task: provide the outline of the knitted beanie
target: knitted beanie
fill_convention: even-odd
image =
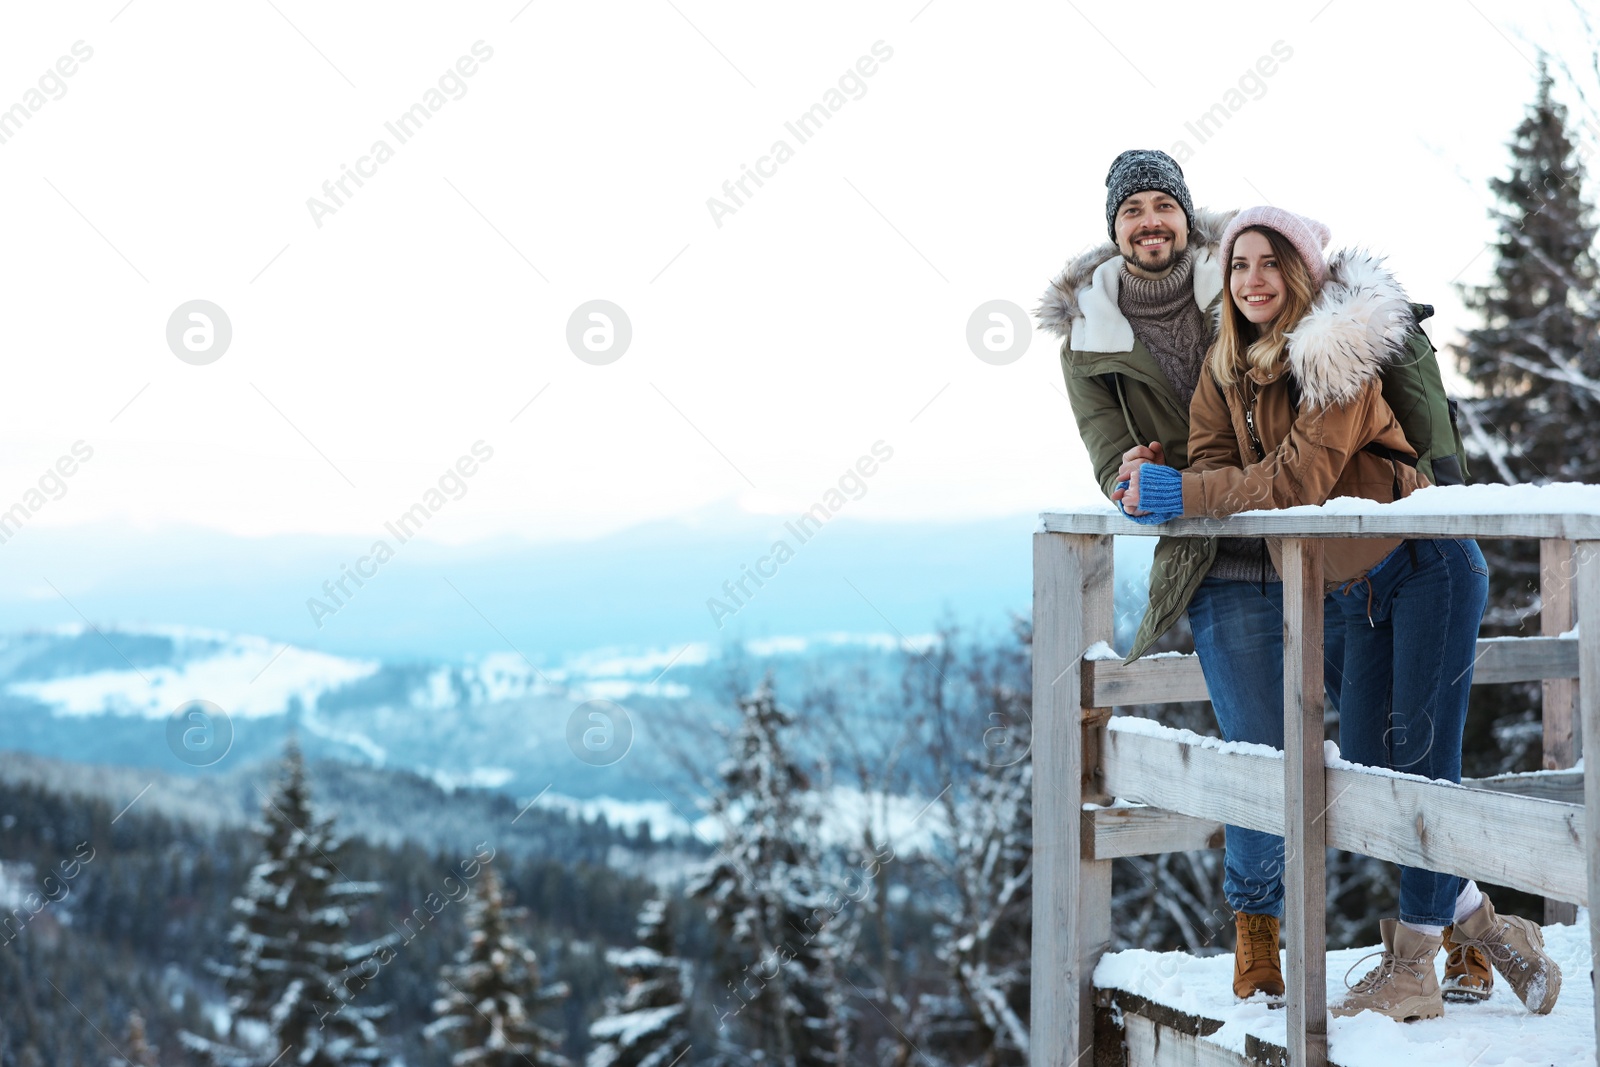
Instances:
[[[1225,229],[1221,243],[1221,259],[1225,274],[1232,259],[1233,247],[1238,237],[1244,230],[1257,227],[1273,230],[1285,238],[1295,249],[1308,268],[1315,288],[1320,289],[1327,277],[1327,266],[1323,251],[1332,236],[1328,227],[1319,221],[1278,208],[1264,205],[1246,208],[1238,213]]]
[[[1193,203],[1180,166],[1171,156],[1159,150],[1137,149],[1122,152],[1112,163],[1106,178],[1107,194],[1106,211],[1108,230],[1112,241],[1116,242],[1115,215],[1122,202],[1135,193],[1148,190],[1165,192],[1177,200],[1185,214],[1188,223],[1192,228],[1194,217]]]

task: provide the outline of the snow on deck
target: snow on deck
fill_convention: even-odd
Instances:
[[[1477,1004],[1446,1003],[1444,1018],[1403,1024],[1371,1013],[1347,1019],[1329,1019],[1329,1058],[1340,1067],[1392,1067],[1396,1064],[1446,1064],[1456,1067],[1561,1067],[1595,1062],[1595,1034],[1587,909],[1580,909],[1577,925],[1545,927],[1546,949],[1563,970],[1563,986],[1556,1008],[1547,1016],[1532,1016],[1497,975],[1491,999]],[[1286,1010],[1269,1008],[1263,996],[1240,1002],[1231,993],[1233,954],[1197,958],[1181,952],[1160,953],[1136,949],[1104,955],[1094,974],[1097,988],[1121,990],[1190,1015],[1223,1022],[1221,1028],[1199,1039],[1244,1055],[1247,1033],[1281,1048],[1286,1042]],[[1327,998],[1330,1006],[1343,998],[1345,971],[1374,949],[1355,948],[1328,952]],[[1376,955],[1350,974],[1353,983],[1379,961]],[[1434,962],[1442,978],[1444,955],[1441,951]]]

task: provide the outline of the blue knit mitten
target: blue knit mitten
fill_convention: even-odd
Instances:
[[[1143,525],[1159,524],[1182,516],[1183,507],[1181,473],[1173,468],[1146,463],[1139,468],[1140,482],[1139,507],[1149,513],[1142,515],[1128,515],[1121,502],[1117,502],[1119,508],[1130,520]],[[1129,482],[1119,482],[1119,487],[1126,488]]]

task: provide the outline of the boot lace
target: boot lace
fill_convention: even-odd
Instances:
[[[1423,961],[1399,959],[1391,951],[1381,950],[1362,956],[1347,970],[1344,980],[1347,989],[1359,993],[1368,993],[1376,991],[1393,980],[1396,968],[1404,970],[1420,981],[1423,974],[1418,965]],[[1361,979],[1353,985],[1349,979],[1353,972],[1374,956],[1381,957],[1380,964],[1371,970]]]
[[[1252,919],[1247,921],[1245,929],[1249,959],[1252,964],[1258,961],[1276,957],[1278,947],[1269,923]]]
[[[1533,964],[1503,940],[1487,938],[1477,939],[1463,937],[1457,930],[1456,942],[1463,954],[1467,948],[1474,948],[1485,954],[1488,959],[1503,966],[1502,970],[1507,967],[1513,967],[1520,970],[1529,968]]]

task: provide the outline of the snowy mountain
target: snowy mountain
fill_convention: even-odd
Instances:
[[[610,797],[611,815],[630,825],[648,821],[657,834],[687,831],[700,815],[666,783],[681,779],[683,758],[710,758],[703,727],[726,717],[729,672],[774,672],[783,691],[795,693],[831,671],[855,670],[884,679],[892,678],[903,648],[915,654],[931,640],[927,635],[843,634],[775,638],[719,649],[699,641],[661,648],[586,650],[539,665],[515,653],[497,652],[452,662],[344,657],[251,636],[169,626],[96,628],[78,624],[0,637],[0,725],[9,748],[88,763],[154,767],[176,773],[211,774],[275,757],[289,731],[297,732],[311,757],[419,773],[445,788],[478,787],[585,808]],[[205,701],[232,729],[231,748],[214,761],[185,760],[172,748],[171,720],[194,701]],[[621,747],[610,753],[583,749],[597,713],[606,715]]]

